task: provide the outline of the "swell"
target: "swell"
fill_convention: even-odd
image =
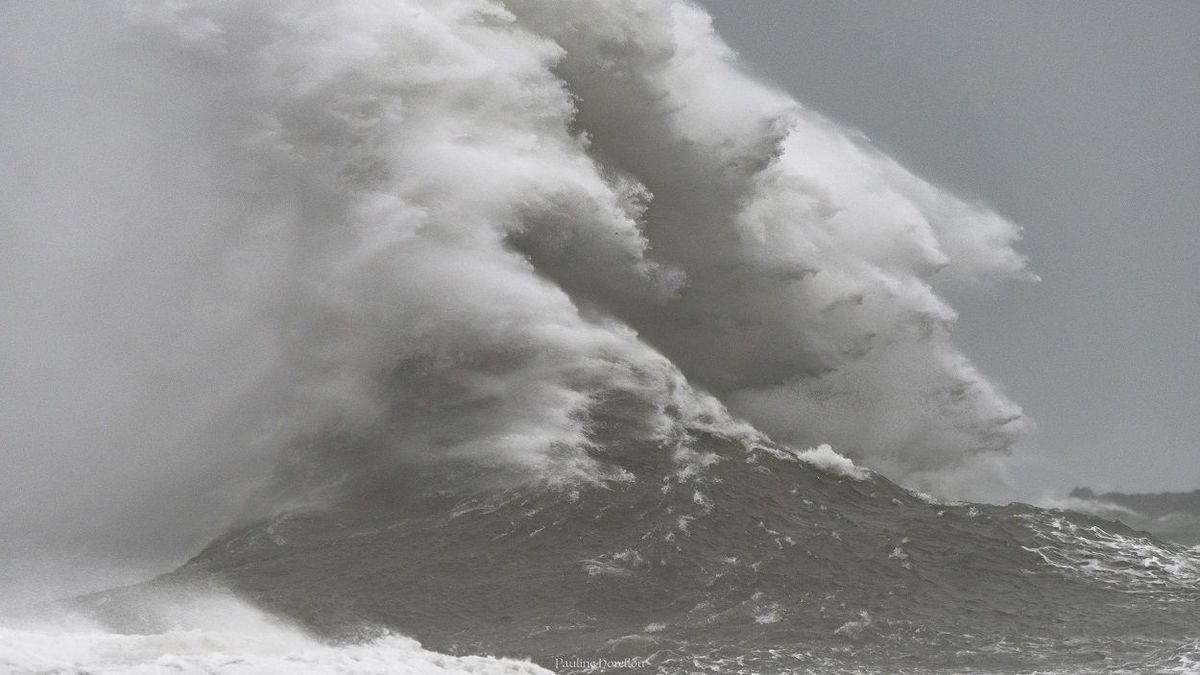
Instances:
[[[144,584],[83,598],[66,605],[66,612],[90,616],[117,634],[156,635],[171,630],[170,615],[147,610],[157,599],[230,592],[280,620],[298,625],[311,644],[394,650],[388,636],[403,634],[438,652],[527,658],[556,672],[586,672],[558,661],[648,659],[657,672],[888,672],[904,673],[1157,672],[1186,667],[1195,637],[1200,559],[1193,552],[1098,518],[1016,504],[1004,507],[936,501],[855,466],[826,447],[797,453],[743,428],[735,432],[678,408],[661,411],[677,434],[650,438],[632,421],[650,416],[642,398],[627,396],[607,399],[588,426],[592,470],[572,474],[535,472],[473,458],[410,463],[356,482],[327,501],[232,528],[177,570]],[[401,649],[396,658],[427,658]]]
[[[599,445],[611,470],[609,479],[546,484],[517,476],[497,483],[495,467],[431,465],[333,508],[293,513],[227,533],[158,585],[217,583],[334,641],[361,637],[366,626],[408,634],[440,652],[528,657],[549,668],[560,658],[650,659],[659,672],[690,672],[696,663],[719,670],[860,672],[871,667],[888,672],[1075,672],[1081,669],[1157,672],[1155,653],[1186,652],[1194,631],[1200,562],[1193,553],[1104,520],[1028,507],[938,503],[906,491],[876,474],[858,476],[832,464],[822,469],[781,448],[693,429],[683,452],[652,443]],[[138,589],[106,597],[106,612],[137,600]]]

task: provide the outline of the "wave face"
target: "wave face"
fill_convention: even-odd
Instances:
[[[20,671],[140,672],[159,655],[200,671],[224,668],[173,628],[257,668],[339,668],[365,658],[420,671],[535,672],[530,663],[438,656],[386,631],[401,631],[440,651],[509,654],[555,668],[554,658],[650,658],[661,671],[995,670],[1188,667],[1196,623],[1195,554],[1102,521],[1024,508],[932,504],[864,467],[919,487],[1012,447],[1032,423],[955,348],[945,292],[1034,277],[1013,247],[1019,227],[918,178],[850,132],[742,73],[698,6],[673,0],[378,0],[245,2],[125,0],[0,6],[12,107],[0,126],[4,243],[0,282],[29,292],[4,296],[2,420],[17,454],[4,477],[3,557],[10,600],[19,586],[78,592],[78,558],[96,561],[92,587],[113,582],[104,565],[133,574],[164,570],[212,540],[202,553],[162,580],[74,605],[95,624],[71,638],[78,652],[46,654],[47,629],[5,628],[5,666]],[[249,629],[262,640],[236,644],[211,625],[232,608],[200,612],[201,622],[149,620],[147,592],[218,582],[302,628]]]
[[[228,532],[178,570],[144,586],[85,599],[76,609],[134,633],[154,632],[144,618],[142,597],[217,581],[275,615],[286,616],[332,644],[359,643],[365,630],[402,632],[443,653],[524,656],[556,673],[608,672],[585,664],[650,662],[635,672],[859,673],[1195,672],[1200,611],[1200,554],[1098,518],[1019,505],[940,504],[855,467],[826,447],[802,453],[690,426],[688,436],[673,453],[618,431],[601,435],[614,471],[607,480],[533,484],[510,475],[507,486],[474,464],[428,466],[328,508],[287,514]],[[616,402],[608,419],[615,430],[629,429]]]

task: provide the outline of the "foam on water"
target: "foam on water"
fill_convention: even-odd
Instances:
[[[1039,555],[1043,561],[1070,574],[1079,575],[1114,586],[1140,591],[1159,589],[1192,588],[1200,581],[1200,561],[1195,552],[1181,546],[1160,542],[1148,537],[1111,531],[1094,524],[1086,525],[1047,512],[1019,516],[1037,536],[1040,545],[1024,548]]]
[[[162,624],[161,632],[116,632],[103,621],[79,615],[58,615],[0,627],[0,671],[13,675],[54,674],[121,675],[148,675],[159,673],[257,675],[261,674],[314,675],[361,674],[438,675],[459,674],[494,675],[544,675],[549,672],[527,661],[476,656],[452,656],[423,649],[417,641],[394,633],[382,632],[357,642],[337,643],[323,641],[230,595],[206,595],[188,597],[173,606],[165,596],[140,607]]]

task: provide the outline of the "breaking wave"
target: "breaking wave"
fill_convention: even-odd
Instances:
[[[938,503],[889,481],[929,489],[976,457],[1007,452],[1033,424],[954,346],[948,292],[1035,278],[1014,248],[1020,228],[917,177],[848,130],[744,73],[699,6],[682,0],[279,0],[115,0],[0,4],[6,105],[0,127],[0,285],[20,292],[0,295],[1,418],[9,463],[0,478],[4,602],[15,605],[165,574],[152,581],[23,612],[0,630],[0,666],[19,672],[539,672],[560,660],[647,658],[660,671],[999,672],[1189,668],[1194,663],[1196,554],[1106,521],[1030,508]]]
[[[2,487],[23,497],[5,503],[5,533],[43,559],[9,562],[35,575],[83,554],[112,567],[128,566],[130,549],[159,569],[220,530],[254,493],[249,517],[341,490],[344,482],[416,461],[464,457],[571,473],[594,471],[595,407],[613,396],[638,399],[645,433],[669,436],[673,408],[731,429],[748,422],[794,448],[828,444],[847,457],[917,484],[977,453],[1005,452],[1030,425],[1019,409],[978,372],[949,340],[955,317],[940,291],[1033,277],[1012,247],[1020,228],[923,181],[848,131],[742,72],[700,8],[685,1],[380,0],[320,3],[130,0],[5,6],[7,87],[16,101],[3,128],[4,286],[23,291],[4,297],[2,418],[14,460]]]

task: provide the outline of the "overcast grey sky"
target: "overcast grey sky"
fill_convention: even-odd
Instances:
[[[1026,227],[1023,249],[1043,281],[1037,284],[1005,287],[953,303],[961,312],[958,341],[984,371],[998,380],[1040,425],[1029,449],[1068,469],[1058,480],[1124,490],[1189,490],[1200,486],[1200,8],[1196,2],[811,2],[704,0],[720,33],[758,73],[828,115],[863,131],[878,145],[927,178],[979,200]]]

